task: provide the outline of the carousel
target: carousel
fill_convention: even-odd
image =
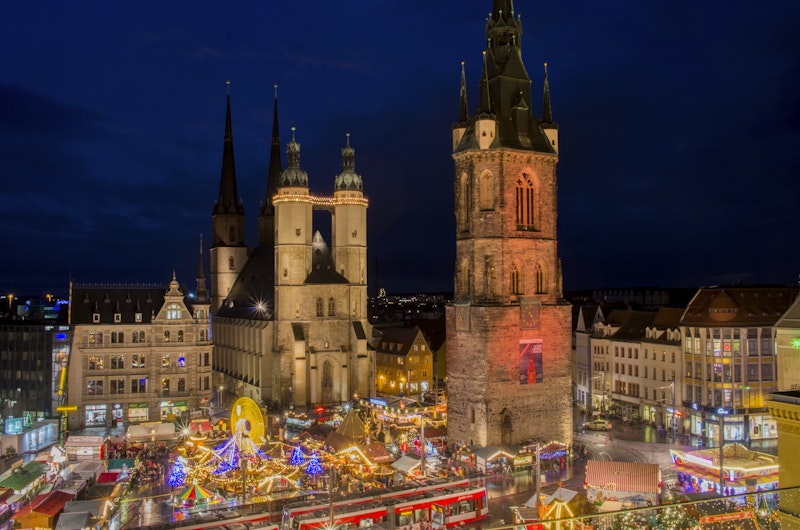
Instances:
[[[265,436],[264,420],[260,408],[252,399],[243,396],[234,403],[230,418],[231,432],[228,438],[220,440],[209,438],[201,433],[189,435],[178,448],[179,455],[167,483],[177,492],[173,495],[174,504],[183,505],[188,501],[201,499],[207,503],[214,503],[214,496],[222,499],[238,497],[258,497],[281,490],[296,490],[303,467],[285,457],[285,446],[279,442],[269,443]]]

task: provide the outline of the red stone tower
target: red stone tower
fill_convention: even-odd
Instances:
[[[553,124],[546,67],[544,83],[544,108],[541,120],[532,113],[531,83],[521,56],[521,20],[514,12],[512,0],[495,0],[486,28],[487,47],[484,56],[477,113],[469,117],[464,70],[462,64],[461,117],[453,128],[453,158],[455,162],[456,263],[454,303],[447,310],[448,438],[457,444],[498,445],[518,443],[531,439],[572,443],[571,364],[571,308],[562,295],[561,269],[557,251],[557,196],[558,128]]]

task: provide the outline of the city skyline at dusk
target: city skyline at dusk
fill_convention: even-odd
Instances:
[[[460,64],[465,61],[470,114],[477,108],[485,19],[493,2],[391,2],[346,4],[193,4],[191,11],[177,5],[139,4],[134,7],[20,3],[9,6],[0,39],[5,48],[0,85],[0,163],[4,177],[2,221],[8,239],[0,276],[0,292],[65,291],[70,277],[80,282],[167,282],[175,269],[180,283],[194,285],[200,232],[204,234],[206,257],[210,238],[212,205],[218,194],[225,114],[226,79],[231,81],[233,133],[239,194],[245,207],[248,245],[255,246],[258,206],[265,198],[274,90],[277,86],[283,152],[294,128],[312,193],[330,195],[348,133],[369,206],[368,256],[370,293],[378,286],[392,293],[452,290],[455,244],[450,126],[458,119]],[[793,283],[800,273],[800,251],[794,243],[797,221],[800,114],[796,95],[800,82],[799,6],[786,1],[760,6],[737,0],[724,5],[673,6],[622,1],[608,5],[516,1],[523,27],[523,55],[537,98],[542,94],[543,62],[548,63],[554,120],[560,127],[559,198],[559,248],[566,290],[611,286],[657,285],[675,287],[734,283]],[[541,118],[541,99],[533,99],[534,114]]]

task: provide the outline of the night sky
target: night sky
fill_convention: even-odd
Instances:
[[[277,83],[283,151],[294,124],[313,194],[331,195],[347,131],[356,150],[356,167],[370,201],[368,229],[371,293],[375,286],[374,263],[378,260],[380,286],[392,293],[452,290],[455,246],[451,125],[457,120],[461,60],[465,60],[471,112],[475,112],[486,16],[492,0],[355,0],[348,2],[197,2],[8,2],[0,23],[0,166],[2,173],[0,216],[4,237],[0,292],[66,291],[68,281],[166,282],[176,269],[179,281],[194,286],[201,232],[205,234],[207,256],[213,202],[218,194],[225,112],[226,80],[230,79],[237,178],[247,217],[248,245],[256,243],[256,214],[264,197],[272,121],[273,85]],[[681,2],[625,0],[604,2],[515,0],[523,25],[523,56],[537,95],[542,93],[542,63],[548,61],[554,117],[560,128],[559,199],[559,247],[566,290],[610,286],[694,286],[733,283],[794,283],[800,273],[799,219],[800,189],[800,1]],[[541,116],[541,101],[534,101],[535,114]]]

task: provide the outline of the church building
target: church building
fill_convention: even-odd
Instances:
[[[348,137],[342,152],[342,168],[333,181],[333,196],[318,196],[310,194],[308,174],[301,168],[301,147],[294,127],[286,149],[287,167],[282,169],[276,91],[271,152],[265,195],[258,213],[259,242],[251,248],[244,241],[245,212],[237,192],[229,92],[228,97],[219,195],[212,210],[213,240],[211,251],[212,332],[215,345],[214,366],[216,391],[223,394],[223,403],[233,403],[232,396],[247,396],[258,402],[304,407],[314,404],[332,404],[371,394],[374,358],[367,346],[371,333],[367,315],[367,259],[366,208],[362,178],[355,171],[355,152]],[[329,212],[331,246],[311,223],[314,210]]]
[[[522,59],[521,45],[522,25],[511,0],[495,0],[486,25],[486,49],[483,56],[477,111],[470,116],[463,62],[461,74],[460,118],[452,130],[455,183],[456,252],[454,298],[446,313],[447,332],[448,438],[451,443],[480,446],[517,444],[531,439],[572,443],[571,356],[571,306],[563,298],[557,235],[557,195],[558,129],[552,118],[546,63],[544,72],[542,116],[537,119],[532,110],[532,84]]]

